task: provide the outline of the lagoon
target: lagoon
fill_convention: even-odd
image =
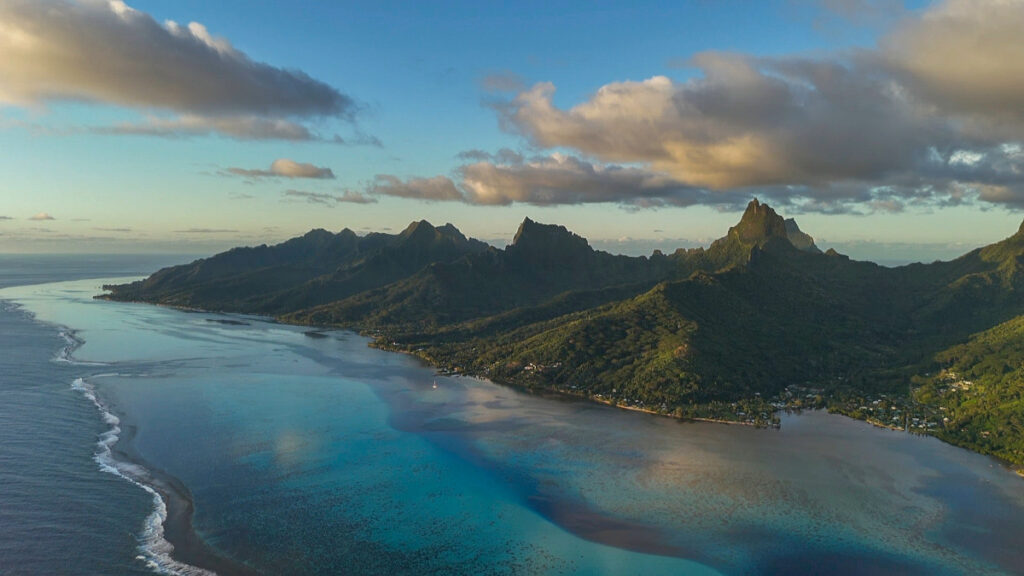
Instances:
[[[164,308],[93,300],[104,280],[80,280],[0,290],[0,299],[17,304],[4,313],[30,313],[38,328],[73,335],[59,376],[108,440],[117,421],[109,472],[94,462],[94,475],[120,481],[133,506],[123,530],[133,533],[139,548],[115,565],[167,573],[222,573],[311,574],[356,573],[379,574],[1012,574],[1024,571],[1024,480],[990,459],[940,442],[818,412],[784,415],[781,430],[683,422],[580,401],[535,396],[478,379],[442,377],[410,357],[371,349],[363,337],[338,330],[313,338],[305,329],[248,317],[186,312]],[[170,506],[165,535],[153,525],[160,501]]]

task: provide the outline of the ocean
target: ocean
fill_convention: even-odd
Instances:
[[[539,397],[477,379],[439,376],[409,356],[374,350],[358,334],[281,325],[255,317],[188,312],[92,299],[112,277],[138,277],[170,262],[142,258],[0,257],[0,345],[0,574],[742,574],[1024,574],[1024,480],[988,458],[943,443],[818,412],[784,415],[781,430],[682,422],[581,401]]]

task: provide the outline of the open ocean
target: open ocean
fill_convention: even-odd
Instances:
[[[783,416],[781,431],[703,423],[685,423],[584,402],[541,398],[475,379],[438,377],[410,357],[369,349],[364,338],[343,331],[314,331],[249,318],[93,300],[106,278],[144,275],[182,258],[0,257],[0,574],[464,574],[1023,574],[1024,480],[992,460],[942,443],[818,412]]]

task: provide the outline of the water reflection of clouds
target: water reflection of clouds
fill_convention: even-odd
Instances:
[[[289,469],[303,464],[308,453],[316,452],[318,448],[315,435],[292,429],[286,429],[279,432],[274,442],[273,449],[275,464],[279,467]]]
[[[825,414],[806,414],[782,432],[712,424],[684,424],[642,415],[626,414],[580,403],[576,405],[532,397],[492,385],[467,386],[460,417],[477,424],[516,421],[515,434],[506,434],[500,427],[482,426],[474,431],[475,443],[494,460],[512,464],[537,481],[538,489],[550,497],[578,499],[595,513],[657,527],[675,538],[681,546],[710,545],[744,535],[774,547],[787,540],[824,543],[842,541],[903,555],[927,557],[936,553],[927,533],[945,518],[941,502],[920,492],[919,487],[934,479],[935,469],[921,462],[905,467],[908,460],[934,458],[908,437],[898,436]],[[754,557],[734,550],[721,549],[713,553],[741,564]]]

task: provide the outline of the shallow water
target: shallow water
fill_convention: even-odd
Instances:
[[[370,349],[361,337],[338,331],[313,339],[300,329],[262,321],[92,300],[97,282],[74,282],[0,291],[0,298],[16,301],[40,321],[69,326],[84,344],[73,351],[74,364],[60,366],[63,389],[54,392],[78,418],[67,426],[84,441],[68,447],[81,464],[98,451],[96,435],[112,427],[72,383],[80,377],[126,432],[116,447],[143,466],[135,478],[164,475],[182,481],[195,503],[195,531],[222,556],[271,574],[389,573],[670,574],[994,574],[1023,572],[1024,481],[987,458],[934,441],[820,413],[785,416],[781,431],[677,421],[580,402],[540,398],[474,379],[437,377],[408,357]],[[179,570],[146,544],[145,521],[154,513],[151,494],[111,474],[102,474],[94,461],[87,480],[116,486],[117,505],[132,504],[116,520],[144,549],[125,553],[133,539],[108,549],[126,574],[156,560],[168,571]],[[62,344],[52,327],[49,340],[32,345],[51,348],[35,360],[56,371],[49,359]]]

